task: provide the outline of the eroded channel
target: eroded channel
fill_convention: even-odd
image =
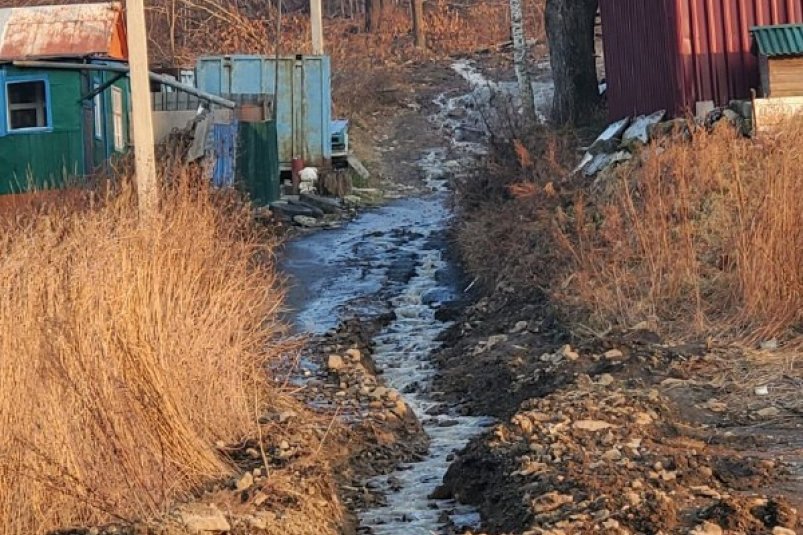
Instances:
[[[441,110],[430,119],[450,140],[444,147],[425,150],[419,164],[424,192],[365,212],[340,228],[311,234],[292,241],[286,246],[281,264],[293,282],[287,297],[298,331],[320,335],[336,327],[342,321],[354,317],[369,319],[392,311],[394,319],[375,336],[373,358],[388,385],[401,393],[422,423],[431,443],[425,460],[405,465],[389,476],[380,476],[366,483],[385,491],[385,505],[360,512],[361,531],[382,535],[427,535],[479,524],[478,513],[449,501],[428,498],[441,482],[448,467],[452,453],[464,447],[468,441],[491,423],[490,419],[464,416],[440,406],[430,384],[436,370],[429,357],[438,346],[437,336],[450,325],[436,318],[436,310],[444,303],[454,300],[461,291],[456,273],[446,256],[446,232],[452,216],[449,206],[448,177],[485,151],[475,134],[483,128],[479,108],[489,97],[487,88],[469,76],[464,64],[456,64],[454,69],[472,85],[471,93],[455,96],[441,95],[436,101]]]

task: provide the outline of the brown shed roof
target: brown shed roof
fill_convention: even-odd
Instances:
[[[44,6],[0,9],[0,60],[100,57],[123,60],[127,59],[127,46],[121,4],[117,2],[103,3]]]

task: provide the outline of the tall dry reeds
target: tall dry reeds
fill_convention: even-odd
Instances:
[[[7,218],[0,245],[0,528],[4,535],[32,535],[57,527],[132,518],[158,513],[208,480],[229,473],[230,467],[216,454],[215,442],[236,440],[255,428],[255,410],[267,387],[264,368],[277,327],[273,320],[280,300],[269,255],[253,229],[248,211],[235,203],[219,201],[205,187],[178,184],[166,192],[161,213],[146,224],[139,223],[131,190],[127,186],[90,204],[43,208],[32,217]]]
[[[677,140],[646,148],[637,164],[623,168],[607,185],[607,195],[578,195],[574,203],[574,219],[562,229],[561,240],[571,251],[574,259],[573,281],[559,296],[591,310],[598,320],[630,325],[646,320],[661,321],[689,332],[770,338],[803,322],[803,155],[799,149],[803,140],[803,124],[793,121],[782,132],[752,140],[739,137],[735,130],[723,124],[712,134],[697,129],[691,142]]]

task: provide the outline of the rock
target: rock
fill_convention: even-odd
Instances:
[[[585,176],[591,177],[597,174],[611,164],[613,159],[613,154],[601,153],[593,157],[588,164],[585,165],[582,169]]]
[[[560,350],[560,355],[561,355],[568,360],[575,361],[579,359],[579,353],[573,351],[571,346],[567,344]]]
[[[507,342],[508,336],[504,334],[500,334],[498,335],[494,335],[489,337],[486,342],[486,349],[490,349],[498,344],[502,343]]]
[[[340,355],[334,354],[329,354],[327,361],[327,368],[331,371],[337,371],[342,369],[346,366],[344,360]]]
[[[526,321],[518,321],[513,328],[511,328],[509,332],[512,334],[517,334],[522,332],[526,330],[528,326],[528,322]]]
[[[383,398],[387,395],[388,391],[387,387],[377,386],[369,395],[374,399],[378,399],[376,400]]]
[[[613,376],[610,374],[607,373],[603,374],[598,377],[597,384],[603,386],[608,386],[612,384],[615,380]]]
[[[279,445],[280,449],[282,450],[286,450],[290,449],[290,445],[288,441],[286,440],[282,440]]]
[[[313,217],[302,215],[296,215],[291,219],[297,224],[304,227],[311,228],[318,226],[318,221]]]
[[[764,341],[760,343],[760,347],[762,350],[773,351],[778,349],[778,343],[777,339],[772,339],[770,340]]]
[[[780,410],[776,407],[768,407],[755,411],[757,415],[762,418],[771,418],[776,417],[780,414]]]
[[[637,425],[642,426],[649,425],[654,421],[651,415],[645,412],[639,412],[634,417],[634,421]]]
[[[244,519],[250,528],[263,531],[267,529],[268,525],[265,519],[260,517],[252,516],[248,516]]]
[[[362,197],[355,195],[347,195],[343,197],[343,202],[348,206],[352,206],[356,207],[362,204]]]
[[[408,409],[407,405],[403,399],[396,400],[395,406],[390,411],[401,419],[404,419],[408,413]]]
[[[736,111],[729,109],[725,109],[721,112],[724,119],[735,125],[740,125],[742,121],[742,117]]]
[[[532,501],[532,509],[535,514],[541,514],[553,511],[565,504],[574,502],[573,496],[561,494],[553,491],[542,495]]]
[[[235,489],[239,492],[246,490],[252,486],[254,482],[253,475],[251,472],[247,472],[236,482]]]
[[[633,506],[637,506],[641,503],[642,499],[639,493],[631,491],[625,493],[624,497],[629,504]]]
[[[280,413],[278,419],[280,424],[286,423],[293,419],[297,418],[297,414],[293,411],[289,410],[291,411],[284,411]]]
[[[689,489],[695,493],[695,494],[718,500],[722,497],[720,493],[706,485],[701,486],[693,486]]]
[[[699,406],[702,408],[704,408],[716,413],[721,413],[725,412],[728,408],[727,404],[718,400],[714,398],[712,398]]]
[[[779,526],[777,526],[773,528],[772,535],[796,535],[796,532],[791,529]]]
[[[615,427],[614,425],[604,421],[598,420],[578,420],[573,423],[573,429],[592,431],[598,431]]]
[[[752,120],[753,116],[753,105],[751,101],[747,100],[733,100],[729,102],[728,107],[739,115],[743,119],[748,120]]]
[[[354,362],[360,362],[362,357],[362,354],[360,350],[356,348],[350,348],[344,353]]]
[[[623,358],[624,357],[623,352],[617,349],[612,349],[607,351],[603,354],[604,358],[608,360],[619,360]]]
[[[758,396],[767,396],[769,393],[768,388],[765,384],[764,386],[759,386],[754,389],[754,393]]]
[[[213,504],[208,505],[204,504],[187,504],[177,511],[180,520],[191,533],[200,534],[208,532],[228,532],[231,528],[227,520],[221,511]]]
[[[301,200],[306,203],[318,208],[323,212],[329,214],[336,214],[341,212],[342,208],[339,200],[334,198],[324,197],[309,193],[302,193],[300,196]]]
[[[245,452],[248,457],[252,459],[256,460],[261,458],[261,453],[257,450],[254,448],[247,448]]]
[[[711,522],[704,522],[703,524],[699,525],[692,530],[690,535],[722,535],[723,531],[720,526]]]
[[[644,144],[648,143],[649,139],[649,133],[652,127],[662,121],[666,114],[666,110],[662,110],[649,115],[643,115],[635,118],[622,135],[622,142],[625,144],[637,141]]]
[[[616,149],[619,138],[626,129],[630,122],[630,118],[625,118],[609,125],[598,137],[587,150],[592,155],[598,155],[604,153],[609,153]]]
[[[618,449],[612,448],[604,453],[602,456],[603,459],[609,461],[619,461],[622,457],[622,453]]]

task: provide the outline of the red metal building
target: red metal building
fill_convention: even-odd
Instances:
[[[609,112],[612,119],[666,109],[673,117],[694,111],[698,101],[713,101],[718,105],[726,105],[730,100],[749,98],[751,89],[759,87],[759,72],[757,59],[751,52],[752,44],[749,29],[754,26],[803,22],[803,0],[600,0]]]

